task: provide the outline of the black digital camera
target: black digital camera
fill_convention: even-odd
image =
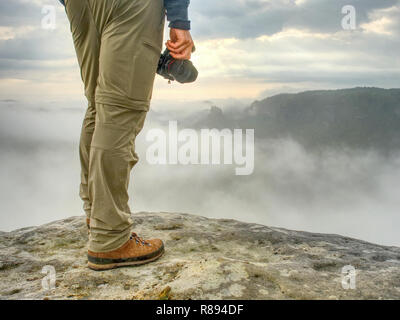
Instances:
[[[193,82],[197,79],[198,75],[198,71],[190,60],[178,60],[172,57],[169,50],[167,48],[161,56],[158,64],[157,73],[166,79],[170,81],[176,80],[180,83],[189,83]]]

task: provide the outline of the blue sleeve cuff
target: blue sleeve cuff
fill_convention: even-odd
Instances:
[[[172,28],[186,30],[190,30],[190,21],[186,21],[176,20],[169,23],[169,28]]]

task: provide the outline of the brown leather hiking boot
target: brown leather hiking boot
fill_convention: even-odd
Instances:
[[[113,251],[102,253],[93,252],[88,250],[88,266],[90,269],[98,271],[130,266],[140,265],[154,261],[161,257],[164,252],[164,245],[161,239],[144,240],[134,233],[133,232],[129,240],[123,246]]]

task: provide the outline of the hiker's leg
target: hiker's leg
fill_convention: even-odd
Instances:
[[[89,178],[89,193],[92,201],[91,214],[91,231],[89,239],[89,250],[93,252],[105,252],[114,250],[121,247],[129,239],[133,222],[128,204],[128,189],[130,173],[132,168],[138,160],[134,147],[135,138],[142,128],[149,108],[155,74],[161,51],[163,34],[164,14],[163,0],[121,0],[117,1],[108,16],[97,10],[95,4],[100,0],[88,0],[92,5],[96,21],[107,17],[107,23],[97,23],[101,31],[101,39],[99,75],[98,84],[96,91],[96,124],[90,151]]]
[[[83,121],[80,139],[79,150],[81,169],[81,181],[79,194],[84,203],[83,207],[87,217],[90,219],[91,205],[88,189],[88,181],[89,159],[91,141],[95,126],[95,118],[96,114],[95,103],[95,93],[99,71],[100,38],[90,10],[87,0],[66,0],[66,10],[69,21],[74,44],[80,68],[86,96],[88,101],[88,107]]]
[[[120,247],[130,238],[132,223],[131,213],[128,203],[129,198],[128,191],[131,170],[138,160],[134,147],[135,138],[142,128],[148,112],[97,103],[96,126],[91,146],[89,177],[89,190],[92,201],[91,229],[89,245],[89,250],[96,252],[104,252],[111,251]]]

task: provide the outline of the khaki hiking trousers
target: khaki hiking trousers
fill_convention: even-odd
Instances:
[[[96,252],[105,252],[117,249],[129,240],[133,223],[128,202],[128,188],[131,170],[138,161],[138,157],[135,151],[135,138],[142,129],[150,103],[156,70],[162,47],[165,12],[162,0],[65,0],[66,8],[88,104],[82,127],[80,142],[81,181],[80,196],[84,203],[84,210],[90,222],[89,250]]]

